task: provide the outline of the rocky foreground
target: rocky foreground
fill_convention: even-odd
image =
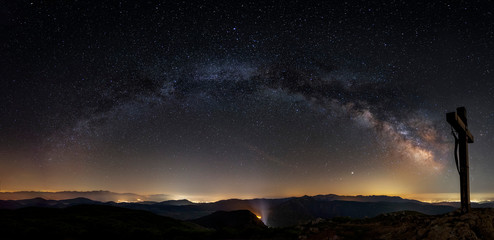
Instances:
[[[313,240],[320,239],[429,239],[433,239],[437,240],[446,239],[450,240],[459,239],[465,240],[469,239],[494,239],[494,209],[489,208],[485,209],[472,209],[472,213],[462,215],[458,210],[450,213],[439,215],[427,215],[415,212],[405,211],[384,214],[371,219],[353,220],[346,218],[334,218],[330,220],[317,220],[305,225],[299,226],[301,233],[299,239]]]

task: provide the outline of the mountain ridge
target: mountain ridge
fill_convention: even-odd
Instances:
[[[282,227],[294,225],[320,218],[346,217],[359,218],[374,217],[380,214],[396,211],[410,210],[435,215],[453,211],[458,208],[451,204],[434,204],[393,196],[376,195],[366,196],[341,196],[333,194],[324,195],[308,196],[273,199],[260,198],[250,199],[232,199],[222,200],[210,203],[195,203],[185,199],[178,200],[130,202],[115,202],[111,201],[105,202],[96,201],[86,198],[79,198],[59,200],[53,200],[38,198],[19,200],[0,200],[0,209],[16,209],[30,207],[63,208],[84,204],[115,206],[131,209],[148,211],[159,215],[181,220],[190,220],[203,217],[218,211],[225,211],[248,210],[261,218],[263,223],[271,227]],[[475,204],[474,207],[491,207],[487,204]]]
[[[268,228],[251,212],[247,210],[229,211],[218,211],[206,216],[194,220],[184,221],[154,214],[150,212],[105,205],[82,204],[63,208],[27,207],[14,210],[0,209],[0,230],[5,239],[31,239],[36,238],[71,239],[99,239],[103,238],[116,239],[230,239],[305,239],[309,240],[332,239],[435,239],[443,240],[468,239],[494,239],[494,208],[473,208],[471,213],[461,214],[459,210],[437,215],[429,215],[411,211],[401,211],[382,214],[372,218],[356,219],[341,217],[337,217],[326,219],[319,218],[295,225],[281,228]],[[299,198],[298,201],[318,201],[317,199]],[[333,201],[337,202],[350,202],[348,201]],[[377,204],[369,202],[365,204]]]
[[[154,194],[148,195],[132,193],[118,193],[105,190],[94,190],[92,191],[26,191],[4,192],[0,192],[0,199],[5,200],[15,200],[30,199],[38,197],[51,200],[57,200],[72,199],[76,198],[81,197],[87,198],[96,201],[107,202],[112,201],[116,202],[121,201],[135,202],[142,201],[156,201],[154,202],[170,200],[169,196],[165,194]]]

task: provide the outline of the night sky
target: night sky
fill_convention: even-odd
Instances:
[[[225,2],[201,1],[70,1],[2,1],[0,12],[0,191],[104,190],[145,194],[165,194],[173,199],[186,198],[197,201],[209,201],[227,198],[278,197],[325,194],[387,194],[427,200],[459,199],[459,178],[453,158],[454,139],[444,115],[460,106],[467,107],[469,127],[476,141],[469,145],[472,200],[494,199],[494,5],[491,1],[375,1],[299,1]]]

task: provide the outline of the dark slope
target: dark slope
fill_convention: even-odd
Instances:
[[[294,225],[319,218],[347,217],[358,218],[374,217],[380,214],[384,213],[407,210],[415,211],[427,214],[440,214],[450,212],[456,209],[449,206],[437,206],[429,204],[417,202],[364,202],[342,201],[330,201],[318,200],[312,197],[301,197],[285,202],[271,209],[268,221],[268,226],[280,227]]]
[[[116,207],[99,205],[80,205],[61,209],[31,207],[14,210],[0,210],[0,232],[2,232],[2,239],[63,239],[67,238],[76,239],[100,239],[104,238],[113,239],[172,239],[184,237],[194,238],[208,235],[209,230],[195,224],[153,214],[149,212],[128,209]]]
[[[256,215],[251,212],[247,210],[239,210],[230,212],[224,211],[218,211],[212,214],[191,221],[205,227],[217,229],[226,228],[250,228],[254,229],[258,228],[262,229],[267,228],[262,221],[258,219]]]
[[[216,230],[213,236],[216,239],[232,239],[239,238],[243,239],[247,238],[250,239],[297,239],[297,235],[292,232],[281,229],[268,229],[261,220],[259,220],[255,214],[247,210],[239,210],[235,211],[218,211],[211,214],[191,221],[200,225]]]
[[[246,210],[230,212],[218,212],[196,220],[207,228],[192,222],[187,222],[157,215],[149,212],[102,205],[79,205],[65,208],[48,208],[30,207],[13,210],[0,210],[0,225],[1,239],[138,239],[294,239],[298,237],[296,232],[282,229],[269,229],[252,213]]]

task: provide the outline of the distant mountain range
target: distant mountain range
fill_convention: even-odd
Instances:
[[[235,199],[223,200],[211,203],[194,203],[187,200],[170,200],[158,202],[149,201],[135,202],[96,201],[86,198],[78,198],[62,200],[46,200],[42,198],[38,198],[19,200],[0,200],[0,209],[16,209],[28,207],[63,208],[84,204],[114,206],[137,210],[142,210],[181,220],[187,220],[200,218],[218,211],[225,211],[248,210],[261,218],[263,223],[272,227],[281,227],[294,225],[321,218],[345,217],[358,218],[370,218],[385,213],[408,210],[415,211],[431,215],[446,213],[455,210],[458,206],[450,203],[438,204],[432,204],[398,197],[380,196],[340,196],[331,194],[327,195],[308,196],[274,199],[251,199],[245,200]],[[472,204],[473,207],[482,208],[494,207],[494,202],[484,204]]]
[[[494,202],[483,202],[479,203],[475,202],[472,202],[471,205],[472,208],[494,208]],[[436,202],[438,203],[433,203],[433,205],[438,205],[451,206],[455,208],[460,208],[461,204],[460,202]]]
[[[40,197],[41,198],[52,200],[59,200],[79,198],[87,198],[96,201],[107,202],[111,201],[118,202],[132,202],[151,201],[158,202],[168,200],[171,198],[165,194],[143,195],[131,193],[118,193],[107,191],[63,191],[55,192],[33,191],[18,191],[16,192],[0,192],[0,199],[5,200],[19,200],[36,198]]]

